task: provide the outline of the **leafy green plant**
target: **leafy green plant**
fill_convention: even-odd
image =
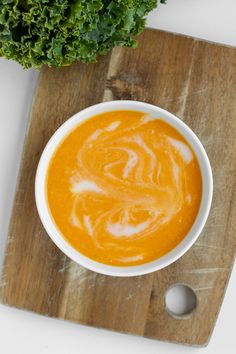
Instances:
[[[145,23],[145,17],[157,4],[158,0],[2,0],[0,4],[0,55],[8,59],[14,59],[26,68],[34,67],[38,68],[43,64],[50,66],[56,66],[69,65],[73,62],[79,60],[83,62],[92,62],[96,61],[97,55],[106,53],[115,46],[119,46],[136,47],[136,41],[133,37],[138,34],[143,30]],[[166,0],[160,0],[163,4]]]

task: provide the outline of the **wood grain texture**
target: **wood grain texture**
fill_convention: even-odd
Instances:
[[[162,340],[193,345],[205,345],[208,341],[218,314],[232,267],[236,248],[236,100],[236,49],[230,48],[164,32],[148,29],[140,36],[138,49],[115,48],[109,56],[100,58],[98,63],[91,65],[76,64],[62,69],[42,69],[33,104],[9,231],[1,289],[1,301],[6,304],[47,315],[90,325]],[[186,255],[169,267],[149,275],[130,278],[118,278],[100,275],[78,266],[67,258],[52,242],[42,227],[36,210],[34,196],[34,181],[37,164],[41,153],[47,141],[60,124],[76,112],[92,104],[111,99],[129,99],[145,101],[158,105],[176,114],[188,124],[201,139],[208,153],[212,165],[214,178],[214,193],[213,204],[209,219],[199,239]],[[167,289],[176,282],[189,285],[196,292],[198,303],[197,308],[190,315],[179,318],[171,316],[165,309],[164,295]]]

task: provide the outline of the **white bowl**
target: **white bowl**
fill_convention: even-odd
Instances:
[[[101,103],[87,108],[76,114],[65,122],[54,134],[46,145],[39,162],[36,177],[35,186],[36,204],[40,218],[48,234],[56,245],[70,258],[77,263],[93,271],[107,275],[118,276],[135,276],[150,273],[161,269],[171,264],[183,255],[194,243],[200,234],[206,222],[209,212],[211,204],[213,191],[213,181],[211,167],[206,153],[200,141],[190,128],[178,118],[169,112],[151,104],[135,101],[128,101],[122,100],[120,101],[113,101]],[[167,254],[156,260],[142,265],[130,266],[116,266],[106,265],[95,261],[83,255],[73,248],[66,240],[59,231],[51,218],[46,199],[45,188],[45,183],[48,165],[54,152],[64,137],[80,123],[98,114],[105,112],[116,110],[134,110],[144,112],[154,117],[161,118],[179,131],[189,143],[193,149],[197,157],[201,170],[203,186],[202,191],[202,198],[199,212],[191,229],[181,243]]]

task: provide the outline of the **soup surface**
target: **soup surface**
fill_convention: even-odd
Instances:
[[[155,119],[142,112],[132,111],[113,111],[95,116],[88,120],[83,122],[67,135],[56,150],[50,162],[47,173],[46,190],[48,204],[53,220],[63,236],[76,250],[94,260],[105,264],[123,266],[137,265],[152,261],[164,255],[177,246],[186,235],[193,224],[199,210],[202,193],[202,180],[198,161],[191,147],[179,132],[171,126],[160,119]]]

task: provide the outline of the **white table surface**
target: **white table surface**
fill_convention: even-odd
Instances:
[[[168,354],[196,352],[198,349],[171,344],[105,331],[47,318],[0,305],[0,353],[8,354],[18,353],[33,354],[55,353],[59,354],[82,353],[90,354],[123,353],[149,354],[163,353]],[[37,79],[38,73],[32,70],[25,71],[17,64],[0,58],[0,65],[0,265],[2,262],[7,230],[14,193],[24,138],[32,96]],[[162,5],[148,16],[148,26],[172,31],[231,45],[236,46],[236,0],[168,0],[166,6]],[[234,267],[223,304],[210,344],[203,350],[207,354],[220,354],[224,351],[228,354],[235,353],[235,345],[234,341],[235,331],[233,322],[236,312],[235,290],[236,278],[236,268]]]

